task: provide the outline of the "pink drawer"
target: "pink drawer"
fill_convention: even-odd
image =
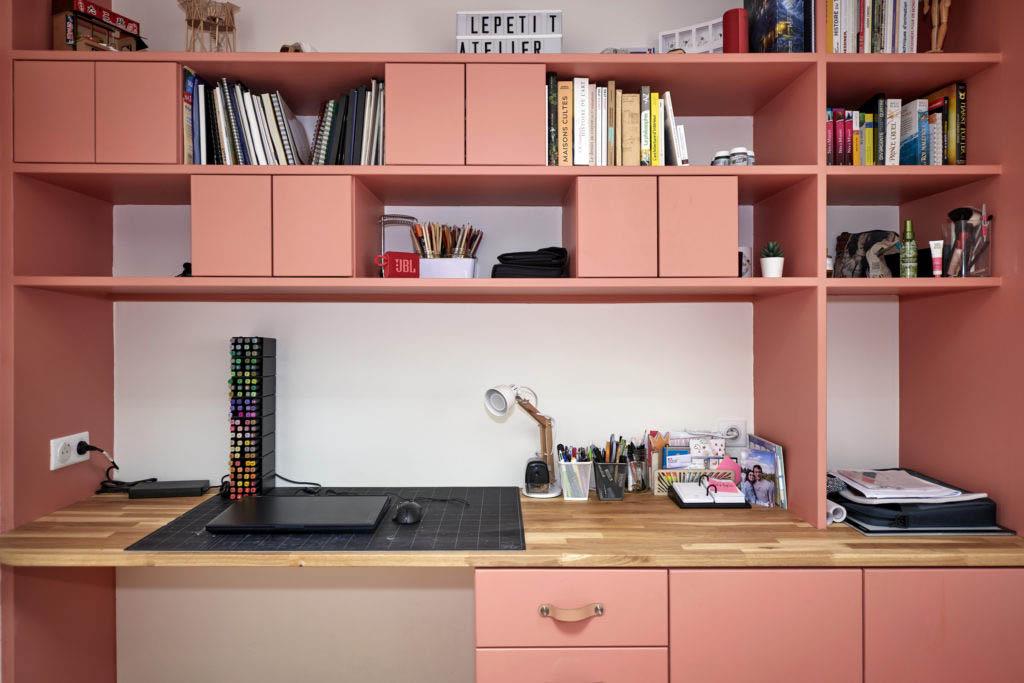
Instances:
[[[476,571],[476,641],[478,647],[641,646],[666,646],[668,641],[667,571],[661,570],[528,569],[523,570],[488,569]],[[573,622],[556,620],[560,610],[581,608],[595,603],[601,605],[602,614]],[[541,605],[548,605],[549,616],[541,616]]]
[[[664,277],[737,277],[738,227],[738,185],[736,177],[662,177],[658,179],[659,189],[658,212],[658,240],[659,276]]]
[[[96,89],[96,162],[101,163],[180,163],[183,145],[182,130],[182,95],[179,85],[179,67],[173,63],[112,63],[98,62],[95,67]]]
[[[466,163],[470,165],[545,165],[547,161],[547,104],[545,78],[545,66],[541,64],[467,64],[466,69]]]
[[[95,161],[95,68],[93,62],[16,61],[13,68],[14,100],[13,120],[14,126],[14,161],[19,162],[62,162],[91,163]]]
[[[213,175],[192,175],[191,180],[191,237],[192,271],[195,276],[272,276],[272,201],[270,176]]]
[[[513,649],[478,649],[476,659],[476,683],[593,683],[597,681],[604,683],[668,683],[668,657],[666,648],[517,648]]]
[[[328,277],[349,276],[353,275],[353,245],[352,222],[353,182],[351,176],[274,176],[273,181],[273,275],[278,276],[315,276]]]
[[[421,64],[389,63],[385,66],[386,96],[385,115],[385,164],[390,165],[463,165],[465,161],[465,67],[461,64]]]

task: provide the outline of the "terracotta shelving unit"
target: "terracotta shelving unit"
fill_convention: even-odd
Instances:
[[[1024,292],[1021,276],[1024,152],[1005,118],[1023,109],[1024,50],[1011,32],[1022,18],[1016,1],[954,4],[955,30],[951,30],[945,54],[885,55],[514,55],[278,53],[191,54],[156,52],[129,54],[49,52],[49,3],[0,0],[0,131],[0,174],[0,531],[43,516],[93,492],[97,474],[86,467],[49,472],[38,450],[55,434],[73,433],[86,424],[97,443],[113,442],[113,301],[287,301],[568,302],[751,301],[753,313],[755,423],[757,431],[784,443],[791,511],[813,526],[825,527],[827,300],[833,296],[894,296],[900,299],[900,462],[998,498],[1002,523],[1024,529],[1024,503],[1010,474],[1014,457],[996,426],[1017,424],[1024,363],[1014,346],[1020,337]],[[453,67],[459,73],[477,66],[511,66],[615,81],[628,90],[643,84],[673,91],[678,116],[751,116],[759,165],[751,168],[551,168],[538,164],[415,163],[380,167],[256,167],[188,166],[166,155],[181,133],[168,127],[134,132],[101,107],[67,118],[67,107],[43,107],[40,121],[28,117],[34,100],[69,105],[135,73],[164,77],[187,63],[208,79],[223,76],[244,80],[255,89],[279,89],[298,114],[313,114],[322,99],[402,65]],[[383,205],[561,205],[566,215],[580,212],[571,199],[580,183],[602,180],[708,179],[735,179],[736,203],[753,207],[755,253],[769,239],[786,245],[786,277],[778,280],[698,277],[578,277],[557,281],[390,281],[372,277],[373,210]],[[112,277],[112,212],[117,204],[189,204],[195,183],[207,177],[254,178],[270,176],[345,177],[353,184],[353,277]],[[997,215],[993,278],[835,281],[825,278],[828,205],[899,205],[901,218],[914,218],[920,243],[936,233],[943,214],[955,205],[985,203]],[[859,105],[875,91],[911,98],[957,79],[969,83],[969,164],[963,167],[838,168],[825,166],[824,107]],[[13,620],[43,604],[62,571],[3,568],[4,633],[13,632]],[[157,77],[118,93],[148,116],[180,119],[179,84],[166,87]],[[113,571],[99,568],[90,579],[94,604],[80,599],[61,614],[69,628],[92,626],[96,605],[113,604]],[[99,159],[114,122],[129,139],[115,159]],[[4,675],[22,666],[5,636]],[[818,0],[818,45],[825,45],[825,2]],[[56,383],[88,390],[55,394]],[[575,249],[576,232],[566,229],[566,247]],[[18,80],[42,72],[57,80]],[[541,125],[530,129],[542,150]],[[472,134],[461,154],[471,156]]]

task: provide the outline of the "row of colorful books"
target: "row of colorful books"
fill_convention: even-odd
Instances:
[[[906,101],[886,97],[884,93],[877,94],[857,110],[830,108],[826,110],[826,151],[828,165],[962,165],[967,163],[967,109],[966,84],[961,82],[950,85],[927,96]]]
[[[548,129],[548,165],[571,166],[655,166],[688,165],[684,126],[676,123],[670,92],[653,92],[650,86],[642,86],[639,93],[628,93],[617,87],[614,80],[602,86],[584,77],[560,80],[556,74],[550,72],[547,77]]]
[[[254,94],[243,83],[229,82],[225,77],[212,86],[188,67],[183,67],[183,102],[184,160],[186,164],[217,165],[286,165],[309,164],[310,148],[306,133],[279,92]]]
[[[918,0],[827,0],[826,10],[827,22],[828,51],[832,53],[917,53],[919,15]]]

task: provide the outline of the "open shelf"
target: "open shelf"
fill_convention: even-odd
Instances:
[[[697,166],[675,167],[439,166],[248,166],[125,164],[38,164],[16,163],[13,168],[16,173],[116,204],[187,204],[190,197],[190,175],[349,175],[357,177],[384,203],[395,205],[560,205],[574,178],[589,176],[738,176],[740,204],[757,203],[815,174],[816,166]]]
[[[660,89],[693,95],[680,98],[675,110],[676,116],[731,115],[751,115],[772,100],[804,71],[814,66],[816,61],[814,54],[650,54],[634,55],[612,54],[468,55],[449,53],[427,54],[399,53],[290,53],[245,52],[229,53],[144,52],[134,53],[86,53],[39,50],[16,50],[13,58],[20,60],[149,62],[173,62],[191,65],[206,78],[226,77],[243,81],[255,91],[278,89],[297,114],[315,115],[322,99],[336,95],[340,83],[362,81],[383,77],[385,63],[459,63],[546,64],[546,69],[564,76],[585,76],[599,81],[614,80],[628,89],[644,84],[656,84]]]
[[[949,165],[945,166],[828,166],[827,171],[827,202],[834,205],[897,205],[1001,175],[1002,165]]]
[[[839,278],[826,280],[826,291],[828,295],[895,295],[903,297],[945,294],[965,291],[997,288],[1002,286],[1002,277],[952,278],[934,278],[922,277],[913,279],[891,278]]]
[[[722,301],[749,300],[814,288],[816,278],[590,278],[536,279],[430,279],[235,277],[147,278],[47,276],[15,276],[15,287],[36,289],[120,300],[159,301],[391,301],[414,302],[539,302],[552,303],[597,302]]]
[[[912,98],[934,91],[956,81],[965,81],[984,70],[1002,62],[1002,53],[991,53],[864,54],[825,54],[827,93],[828,106],[858,106],[876,93],[883,92],[891,97]]]

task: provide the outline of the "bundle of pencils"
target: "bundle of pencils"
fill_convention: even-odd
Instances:
[[[435,222],[422,225],[418,223],[410,227],[411,235],[414,247],[418,255],[423,258],[474,258],[483,236],[482,232],[469,225],[459,227],[444,225]]]

